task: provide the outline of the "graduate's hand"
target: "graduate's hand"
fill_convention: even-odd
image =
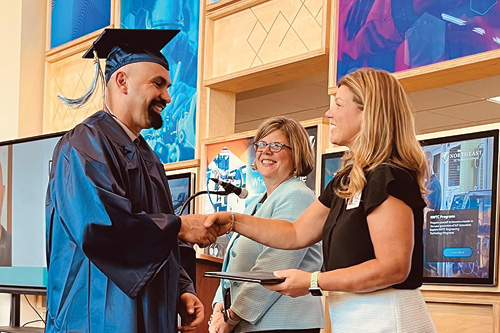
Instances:
[[[287,270],[275,271],[274,276],[283,277],[287,279],[279,284],[262,284],[266,288],[278,292],[284,295],[287,295],[292,297],[296,297],[305,295],[309,293],[309,289],[311,277],[311,273],[296,269],[289,269]]]
[[[204,316],[204,307],[202,303],[198,297],[193,294],[189,293],[185,293],[180,296],[179,312],[181,319],[181,326],[178,327],[178,330],[183,332],[187,331],[191,331],[195,329],[203,322]]]
[[[178,235],[178,238],[185,241],[198,244],[201,247],[205,247],[215,242],[219,232],[219,226],[215,225],[208,228],[207,229],[204,225],[207,215],[191,215],[181,215],[181,228]]]
[[[231,213],[229,212],[220,212],[216,213],[207,215],[204,226],[208,228],[214,227],[218,227],[218,235],[222,235],[226,233],[231,227]]]

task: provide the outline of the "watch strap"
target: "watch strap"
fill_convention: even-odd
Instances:
[[[311,274],[310,288],[318,288],[318,276],[320,272],[321,271],[316,271]]]

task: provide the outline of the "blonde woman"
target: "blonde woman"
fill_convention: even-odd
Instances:
[[[407,95],[397,80],[387,72],[371,69],[361,69],[345,76],[340,82],[334,105],[325,113],[331,124],[330,139],[332,143],[349,147],[344,166],[332,180],[317,200],[293,223],[280,220],[268,220],[240,214],[219,213],[211,215],[206,222],[206,226],[217,222],[223,230],[230,228],[265,245],[285,249],[303,248],[322,239],[324,260],[322,272],[310,272],[296,269],[276,271],[275,275],[287,278],[285,282],[267,288],[295,298],[308,293],[320,294],[321,290],[337,292],[327,296],[333,332],[436,332],[419,289],[422,283],[423,254],[422,237],[426,163],[425,156],[415,137],[414,123]]]

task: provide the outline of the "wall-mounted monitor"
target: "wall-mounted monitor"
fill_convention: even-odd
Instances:
[[[321,172],[321,191],[325,190],[324,189],[342,166],[342,156],[344,155],[345,151],[326,153],[322,155]]]
[[[181,215],[190,214],[194,213],[194,199],[186,205],[182,212],[180,212],[181,208],[189,197],[194,194],[195,178],[195,174],[190,172],[185,172],[183,173],[167,174],[168,182],[170,189],[172,197],[172,201],[174,209],[175,215]]]
[[[0,292],[15,293],[45,293],[47,278],[45,238],[45,199],[53,150],[57,142],[64,133],[56,133],[54,134],[46,135],[4,142],[0,142],[0,162],[2,171],[0,181],[0,222],[1,226],[0,243]]]
[[[496,217],[498,158],[498,130],[486,131],[438,138],[421,141],[431,171],[428,181],[427,207],[424,216],[424,283],[496,285],[495,272]]]

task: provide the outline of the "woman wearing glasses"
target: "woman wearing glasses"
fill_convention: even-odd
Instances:
[[[219,224],[223,231],[229,228],[269,246],[286,249],[297,249],[323,240],[324,265],[321,271],[294,269],[275,272],[278,276],[287,278],[282,284],[269,285],[269,289],[295,297],[321,293],[321,289],[335,292],[327,295],[332,332],[407,332],[424,333],[436,331],[419,288],[422,284],[423,256],[422,231],[425,187],[424,180],[427,171],[426,158],[415,136],[414,121],[408,97],[397,79],[387,72],[371,69],[360,69],[341,78],[333,106],[325,113],[331,124],[330,139],[331,143],[351,148],[344,157],[345,163],[320,196],[293,224],[282,220],[259,219],[245,215],[221,213],[210,215],[205,225]]]
[[[313,168],[314,157],[307,132],[295,119],[287,117],[275,117],[267,120],[261,124],[254,138],[255,159],[253,167],[261,174],[266,186],[266,192],[259,201],[247,207],[244,213],[265,218],[275,218],[293,221],[316,199],[313,193],[298,176],[307,176]],[[294,298],[273,292],[256,283],[243,283],[235,281],[222,280],[213,301],[213,312],[210,322],[210,332],[224,333],[233,331],[238,332],[319,332],[324,325],[324,320],[321,299],[310,295]],[[235,233],[232,237],[227,250],[223,265],[224,271],[270,271],[293,268],[309,271],[319,270],[322,264],[321,247],[320,242],[299,250],[279,250],[262,245],[243,236]],[[225,297],[227,309],[223,309]]]

